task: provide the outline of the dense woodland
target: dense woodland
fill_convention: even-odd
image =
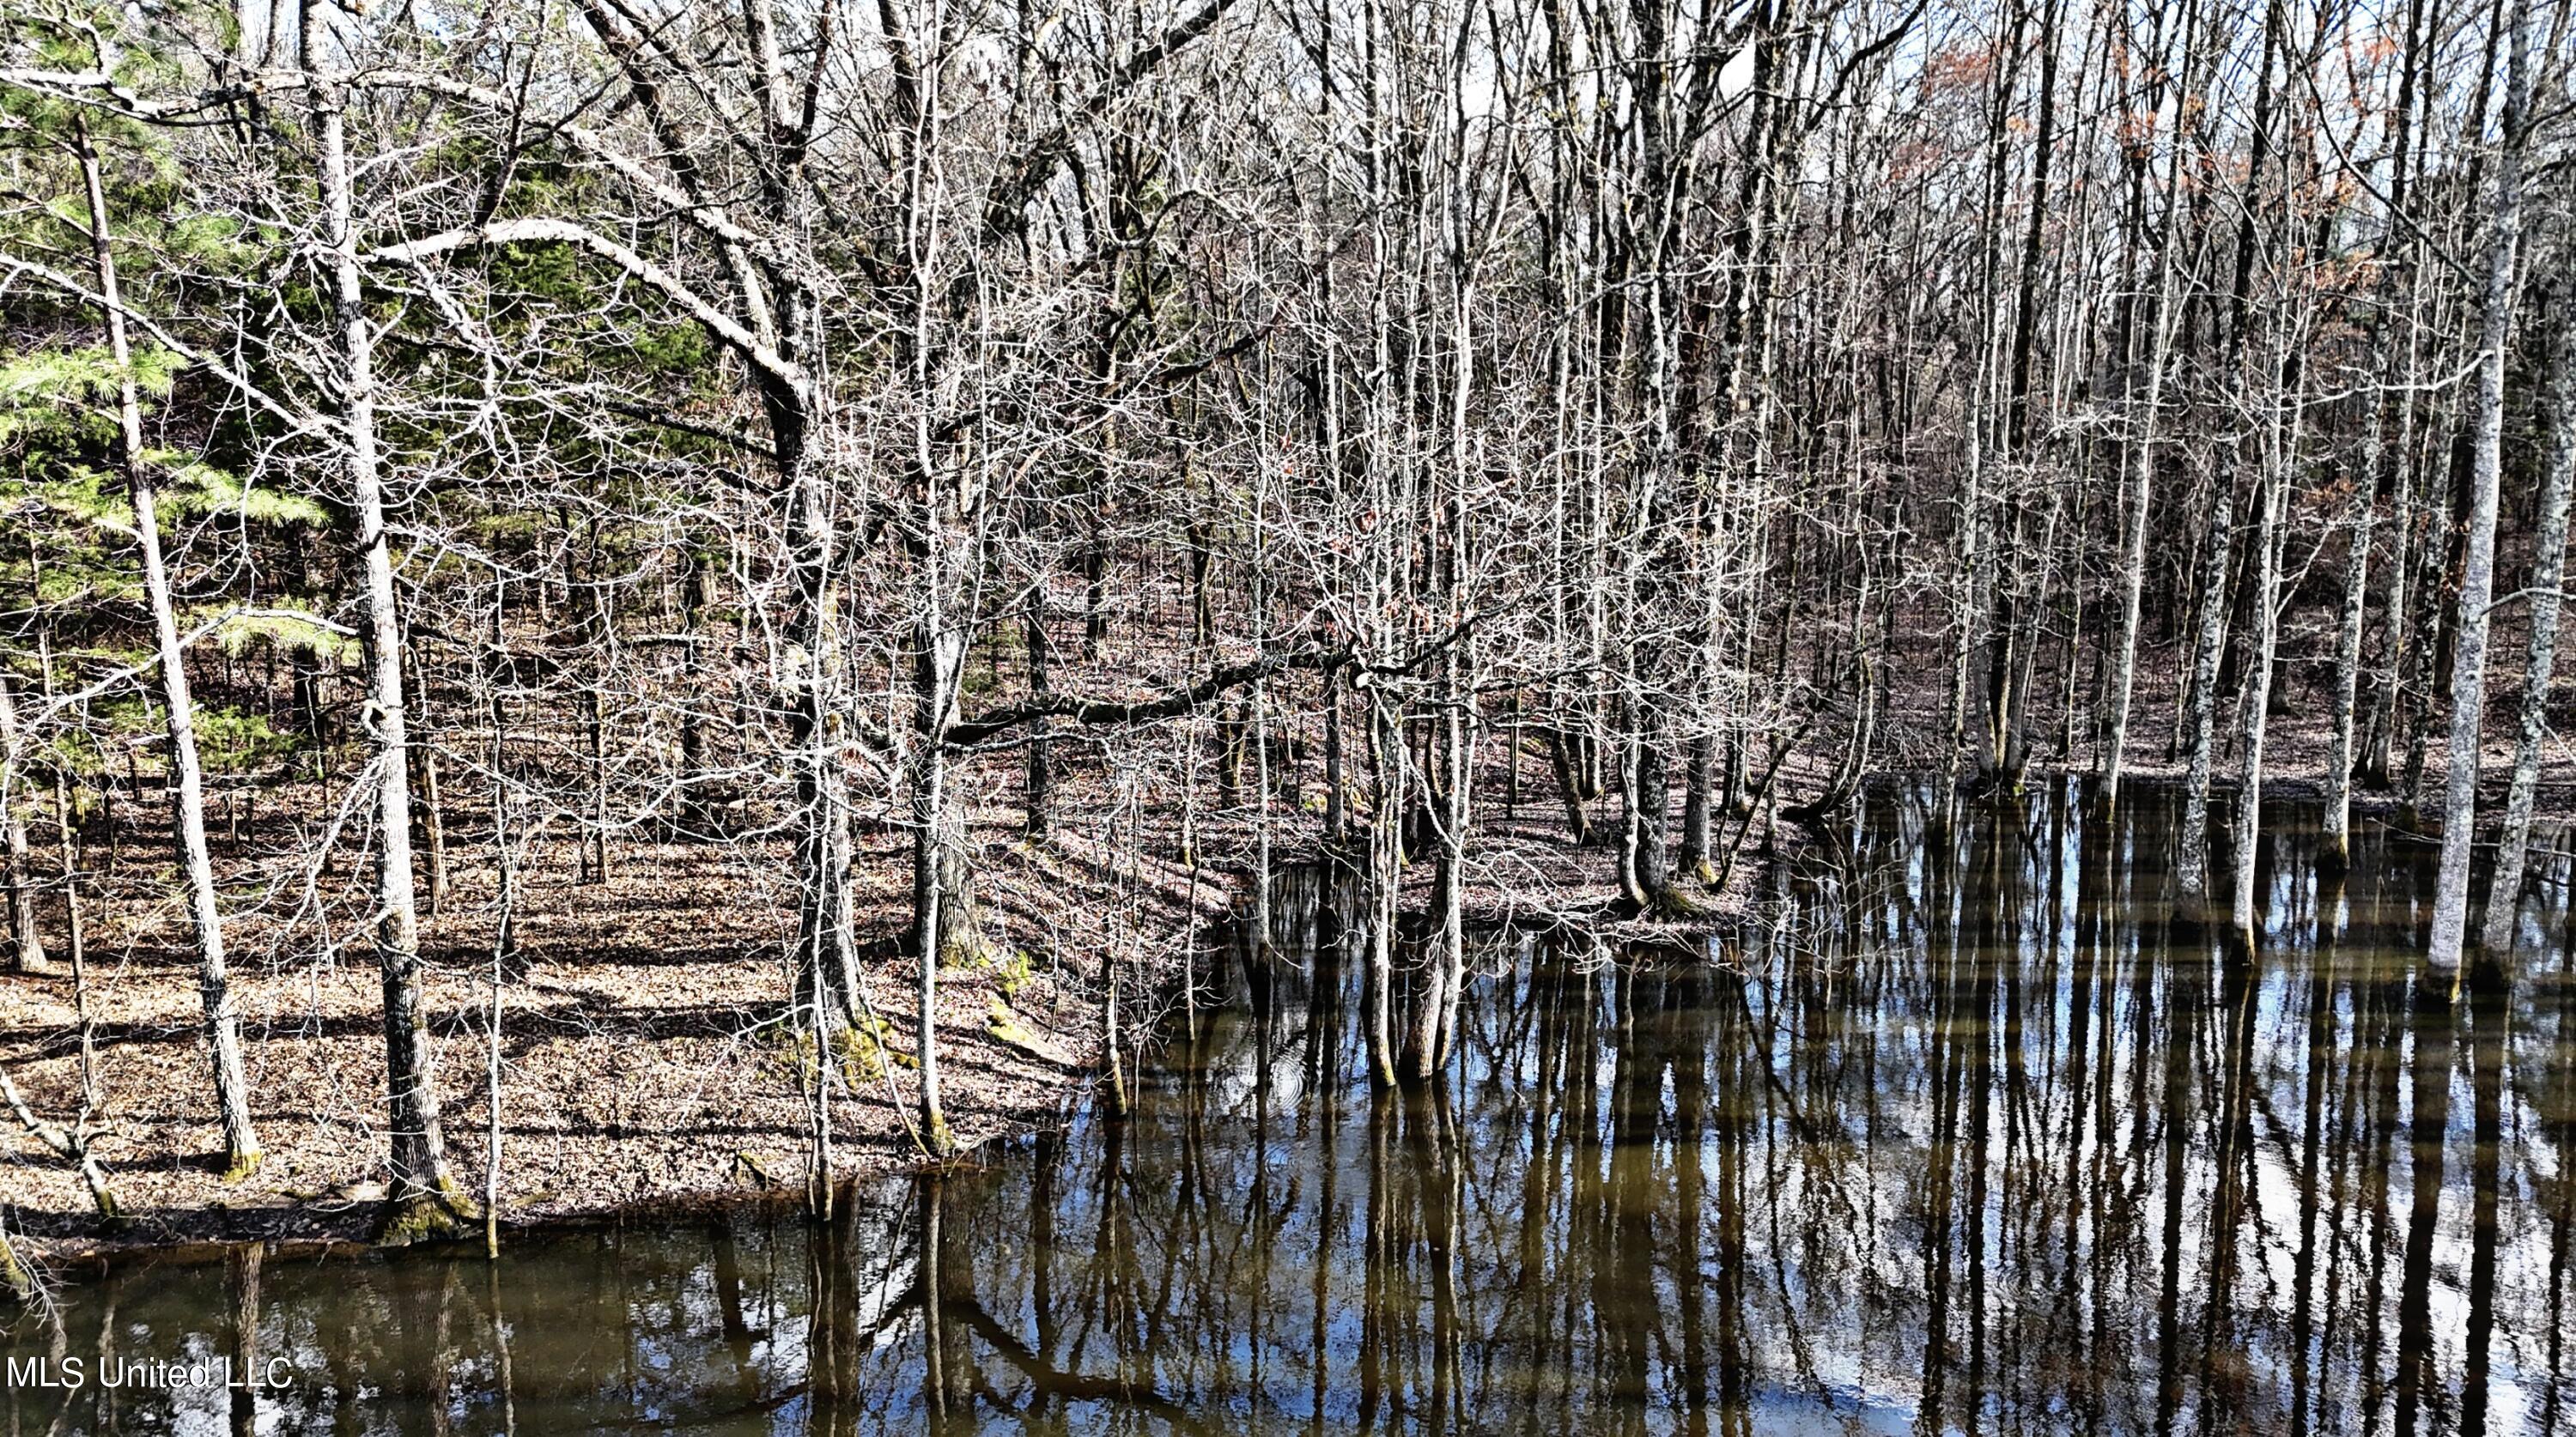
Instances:
[[[901,1084],[925,1149],[949,1146],[933,1014],[943,973],[1008,945],[981,862],[998,815],[1031,843],[1146,811],[1192,874],[1219,825],[1249,931],[1265,933],[1275,859],[1339,853],[1372,894],[1368,1066],[1386,1084],[1440,1071],[1454,1050],[1472,888],[1515,881],[1487,844],[1496,809],[1553,810],[1564,842],[1616,864],[1619,916],[1699,921],[1787,819],[1848,805],[1873,773],[1933,774],[1961,802],[2008,794],[2041,769],[2094,775],[2097,803],[2153,768],[2186,784],[2180,889],[2250,934],[2259,795],[2268,773],[2318,784],[2336,853],[2360,803],[2418,807],[2443,846],[2429,960],[2504,943],[2512,904],[2471,904],[2472,841],[2497,837],[2506,894],[2553,773],[2550,683],[2576,447],[2576,9],[2563,0],[1193,0],[1036,6],[1024,0],[611,0],[127,7],[12,0],[0,25],[0,698],[12,964],[77,984],[96,875],[143,864],[202,994],[205,1093],[237,1176],[261,1163],[226,938],[249,915],[291,915],[271,969],[351,950],[381,969],[385,1152],[396,1231],[470,1207],[444,1132],[422,1001],[423,921],[471,867],[499,1012],[518,870],[547,834],[593,879],[645,839],[735,846],[792,875],[774,1005],[802,1033],[886,1033],[867,975],[901,971],[918,1028]],[[78,1165],[86,1128],[10,1089],[20,1118]],[[805,1064],[817,1152],[829,1163],[835,1065]],[[893,906],[866,896],[886,836],[909,862]]]

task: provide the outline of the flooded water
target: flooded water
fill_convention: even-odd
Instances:
[[[1938,831],[1915,799],[1887,799],[1777,895],[1778,922],[1723,951],[1620,955],[1523,936],[1494,940],[1463,1012],[1463,1056],[1436,1090],[1371,1094],[1337,925],[1307,892],[1285,905],[1269,971],[1229,964],[1193,1030],[1175,1035],[1124,1123],[1096,1110],[973,1173],[864,1193],[827,1227],[766,1213],[521,1241],[498,1265],[430,1256],[138,1266],[70,1291],[59,1331],[22,1324],[5,1345],[15,1379],[83,1358],[89,1385],[0,1391],[6,1432],[1686,1432],[2541,1433],[2576,1427],[2564,1305],[2576,1179],[2576,987],[2567,980],[2563,872],[2529,899],[2516,971],[2427,982],[2418,970],[2432,850],[2365,831],[2346,881],[2319,873],[2308,814],[2283,806],[2261,856],[2263,945],[2242,963],[2171,921],[2172,806],[2150,793],[2107,824],[2051,794]],[[275,1388],[100,1386],[101,1365],[226,1358]]]

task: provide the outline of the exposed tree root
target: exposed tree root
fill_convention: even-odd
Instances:
[[[0,1230],[0,1294],[19,1306],[34,1306],[42,1294],[33,1273],[17,1254],[6,1232]]]
[[[442,1182],[436,1191],[419,1191],[407,1197],[387,1200],[375,1241],[381,1247],[398,1247],[430,1242],[453,1241],[474,1235],[479,1230],[480,1214],[475,1202],[451,1180]]]
[[[1648,888],[1642,902],[1633,896],[1624,896],[1610,909],[1614,916],[1627,919],[1648,919],[1696,923],[1714,917],[1718,911],[1714,906],[1691,895],[1670,882]]]

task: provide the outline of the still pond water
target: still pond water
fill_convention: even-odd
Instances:
[[[1523,938],[1496,941],[1464,1012],[1464,1057],[1439,1092],[1371,1096],[1329,901],[1283,902],[1274,971],[1217,975],[1222,1004],[1170,1042],[1123,1125],[1094,1110],[971,1173],[866,1192],[828,1227],[768,1212],[521,1240],[499,1265],[431,1256],[136,1265],[68,1292],[59,1331],[24,1325],[0,1341],[10,1360],[240,1362],[292,1384],[275,1390],[0,1391],[0,1432],[1971,1432],[2539,1433],[2576,1428],[2565,1299],[2576,1182],[2576,987],[2567,980],[2565,889],[2545,882],[2525,906],[2525,952],[2510,980],[2418,981],[2431,851],[2366,830],[2347,881],[2319,874],[2308,812],[2282,806],[2262,855],[2264,946],[2245,964],[2171,922],[2172,806],[2146,794],[2109,825],[2055,794],[1937,831],[1917,798],[1889,797],[1775,896],[1779,921],[1723,954],[1612,955]]]

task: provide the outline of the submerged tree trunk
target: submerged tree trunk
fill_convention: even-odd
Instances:
[[[2325,777],[2326,799],[2319,854],[2320,861],[2339,867],[2348,861],[2352,791],[2357,764],[2356,739],[2358,682],[2368,589],[2380,451],[2378,401],[2374,395],[2372,415],[2346,524],[2348,549],[2337,621],[2330,712],[2331,727]]]
[[[1322,678],[1324,810],[1323,819],[1323,841],[1328,850],[1340,850],[1347,842],[1347,796],[1344,773],[1345,762],[1340,669],[1336,666],[1326,670]]]
[[[2102,793],[2105,804],[2116,808],[2124,768],[2131,721],[2147,562],[2147,529],[2152,514],[2157,444],[2163,398],[2177,318],[2173,283],[2177,265],[2171,247],[2180,192],[2179,171],[2184,146],[2177,139],[2167,166],[2163,230],[2166,248],[2156,258],[2157,279],[2150,316],[2146,379],[2140,427],[2124,504],[2124,547],[2118,583],[2121,600],[2119,637],[2112,652],[2111,707],[2107,740],[2101,757]]]
[[[1393,1021],[1394,954],[1403,856],[1403,819],[1408,807],[1404,745],[1394,704],[1382,688],[1375,684],[1367,686],[1374,785],[1367,883],[1369,902],[1365,1027],[1368,1059],[1373,1084],[1392,1087],[1396,1079]]]
[[[1464,887],[1471,786],[1470,763],[1472,739],[1464,698],[1452,698],[1442,713],[1439,752],[1443,773],[1432,813],[1439,847],[1433,878],[1430,949],[1412,996],[1413,1007],[1402,1059],[1403,1076],[1414,1081],[1427,1080],[1441,1070],[1450,1049],[1459,998],[1465,975]]]
[[[2511,34],[2501,145],[2496,156],[2492,221],[2483,280],[2474,417],[2470,510],[2458,603],[2442,843],[2426,960],[2437,968],[2457,967],[2467,938],[2471,864],[2481,746],[2504,415],[2504,383],[2520,215],[2520,152],[2529,104],[2528,0],[2515,0],[2507,12]]]
[[[2523,682],[2515,758],[2496,863],[2482,929],[2482,945],[2500,957],[2510,953],[2523,881],[2542,742],[2548,730],[2547,711],[2561,611],[2571,492],[2576,492],[2576,315],[2566,312],[2576,301],[2576,286],[2562,276],[2557,287],[2560,311],[2542,404],[2543,418],[2551,431],[2535,536],[2533,569],[2527,588],[2531,610],[2528,656]]]
[[[2233,833],[2232,936],[2240,952],[2250,952],[2257,940],[2260,908],[2256,886],[2263,769],[2277,634],[2276,601],[2283,507],[2295,467],[2296,424],[2284,449],[2282,407],[2296,402],[2295,395],[2282,395],[2272,406],[2267,452],[2257,483],[2251,602],[2252,633],[2246,637],[2247,670],[2241,709],[2240,753],[2241,775]],[[2275,377],[2283,371],[2277,360],[2266,368]]]
[[[2217,675],[2226,639],[2229,605],[2226,594],[2232,544],[2233,462],[2222,455],[2203,534],[2204,556],[2198,626],[2189,681],[2190,697],[2184,727],[2190,750],[2184,815],[2176,871],[2177,886],[2184,899],[2196,906],[2207,894],[2209,796],[2212,776]]]

